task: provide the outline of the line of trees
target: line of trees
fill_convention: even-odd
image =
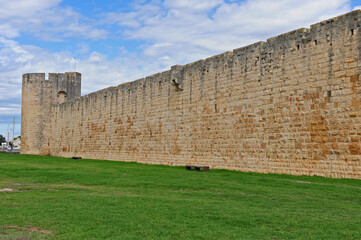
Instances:
[[[4,136],[0,134],[0,144],[4,142],[6,142],[6,140]]]

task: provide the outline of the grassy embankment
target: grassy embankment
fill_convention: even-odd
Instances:
[[[187,171],[182,167],[161,166],[119,162],[88,160],[77,160],[53,157],[0,154],[0,191],[0,224],[0,239],[232,239],[361,239],[361,180],[332,179],[317,177],[302,177],[283,175],[246,173],[223,170],[212,170],[208,173]]]

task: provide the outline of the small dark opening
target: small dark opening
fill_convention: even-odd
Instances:
[[[256,57],[255,66],[257,66],[258,65],[259,57]]]
[[[327,93],[328,102],[330,102],[331,94],[332,94],[331,90],[328,90]]]
[[[297,45],[297,49],[299,50],[300,49],[300,45]]]
[[[354,35],[354,29],[351,29],[351,35]]]
[[[318,44],[317,40],[314,40],[315,45],[317,45]]]

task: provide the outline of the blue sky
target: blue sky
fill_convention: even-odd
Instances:
[[[75,70],[82,73],[82,94],[134,80],[167,69],[176,64],[184,64],[237,48],[302,27],[361,8],[361,1],[341,0],[211,0],[137,0],[133,1],[115,0],[95,0],[91,1],[69,0],[0,0],[0,84],[0,134],[7,136],[8,124],[12,135],[12,120],[16,119],[15,135],[20,135],[21,89],[21,75],[30,72],[70,72]]]

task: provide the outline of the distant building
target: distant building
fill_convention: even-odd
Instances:
[[[14,150],[15,149],[20,149],[21,143],[21,139],[19,138],[15,138],[12,142]]]

